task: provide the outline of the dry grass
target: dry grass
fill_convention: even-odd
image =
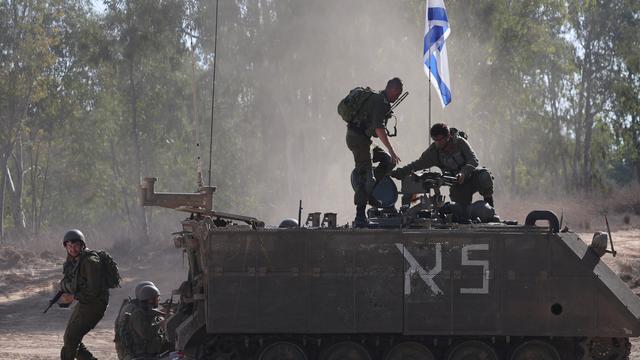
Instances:
[[[504,196],[496,195],[496,204],[499,215],[504,219],[515,219],[523,222],[529,212],[533,210],[551,210],[559,217],[563,217],[563,224],[576,231],[589,231],[602,230],[606,228],[604,216],[607,215],[612,231],[636,228],[640,228],[640,184],[635,184],[603,194],[570,194],[563,196],[528,195],[523,197],[513,196]]]

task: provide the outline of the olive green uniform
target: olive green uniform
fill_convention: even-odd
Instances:
[[[88,332],[94,328],[103,317],[108,304],[109,294],[105,282],[103,266],[98,255],[94,251],[84,250],[75,261],[69,256],[63,267],[64,276],[61,285],[62,290],[73,295],[78,302],[75,306],[68,322],[64,335],[64,343],[61,353],[61,360],[86,359],[95,359],[82,343],[82,339]]]
[[[158,310],[152,309],[144,302],[138,302],[128,316],[128,320],[126,324],[127,330],[126,332],[129,337],[131,350],[127,352],[126,360],[152,358],[156,355],[166,351],[168,347],[168,343],[164,332],[159,323],[164,319],[163,315]]]
[[[348,148],[353,153],[355,165],[353,184],[355,192],[354,199],[355,206],[366,206],[367,202],[375,184],[374,176],[374,172],[372,172],[371,137],[378,137],[375,133],[375,128],[384,128],[385,124],[386,116],[390,109],[390,105],[386,98],[384,91],[373,94],[367,99],[358,112],[355,120],[347,125],[346,143]],[[379,178],[393,168],[390,156],[380,148],[374,148],[373,161],[380,163],[375,172],[376,178]]]
[[[479,162],[475,153],[469,144],[464,138],[457,136],[452,136],[449,144],[445,150],[439,149],[434,142],[422,154],[419,159],[401,168],[394,170],[393,175],[398,178],[403,178],[414,171],[426,169],[435,166],[439,167],[444,173],[455,175],[461,172],[464,176],[464,180],[463,184],[457,184],[451,187],[450,192],[450,199],[458,204],[467,205],[471,204],[473,193],[478,192],[483,196],[487,198],[492,196],[493,192],[493,183],[491,174],[484,168],[479,168]]]
[[[126,333],[122,333],[125,326],[126,326],[131,314],[138,304],[138,300],[134,299],[126,298],[123,302],[116,318],[114,328],[114,332],[115,336],[114,341],[118,359],[122,360],[126,358],[126,353],[127,355],[125,340],[126,342]]]

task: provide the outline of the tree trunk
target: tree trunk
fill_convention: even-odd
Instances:
[[[37,179],[39,164],[39,150],[40,145],[36,134],[32,140],[30,161],[31,160],[30,168],[31,192],[31,229],[34,234],[36,233],[37,213],[37,202],[38,198],[37,193]]]
[[[132,57],[129,63],[129,74],[130,96],[132,123],[132,129],[135,163],[136,182],[141,183],[142,177],[142,165],[143,167],[141,152],[141,148],[137,115],[137,98],[134,75],[134,61]],[[148,241],[148,228],[145,208],[141,206],[136,206],[136,212],[137,224],[140,236],[144,242]]]
[[[26,223],[22,203],[22,199],[24,178],[21,134],[18,134],[18,137],[14,154],[14,160],[15,170],[13,178],[14,190],[12,196],[12,214],[17,235],[23,235],[26,229]]]
[[[592,135],[594,123],[594,114],[591,113],[591,101],[588,101],[589,106],[585,110],[585,135],[584,139],[583,160],[583,187],[586,192],[590,192],[592,188],[592,182],[591,159],[591,151]]]
[[[35,215],[33,216],[37,219],[35,223],[36,224],[35,229],[35,235],[38,236],[39,232],[42,221],[43,215],[43,211],[46,195],[48,177],[49,167],[51,155],[51,143],[52,141],[50,136],[47,145],[47,150],[45,162],[45,166],[42,183],[42,191],[41,191],[39,207],[37,209],[37,216]]]
[[[517,162],[515,151],[510,151],[511,175],[511,194],[516,196],[517,190],[517,174],[516,170]],[[514,120],[509,121],[510,126],[511,142],[511,148],[516,150],[517,146],[515,142],[515,131]],[[507,113],[510,114],[510,111]]]
[[[113,140],[110,141],[110,150],[112,161],[112,173],[113,171],[115,181],[121,184],[121,190],[124,208],[128,221],[131,225],[135,222],[132,218],[130,207],[128,201],[129,196],[128,195],[126,186],[122,185],[122,175],[120,170],[120,166],[118,164],[117,156]]]
[[[7,171],[8,155],[4,150],[1,155],[0,162],[0,166],[1,166],[0,170],[2,174],[0,182],[0,243],[4,243],[5,238],[4,227],[4,206],[5,192],[7,180]]]

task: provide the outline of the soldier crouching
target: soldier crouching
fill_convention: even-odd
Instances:
[[[441,169],[443,173],[450,174],[456,177],[457,183],[450,188],[450,199],[461,207],[467,207],[471,204],[474,193],[478,192],[490,206],[494,207],[493,194],[493,179],[491,174],[487,169],[479,167],[479,162],[475,153],[467,141],[456,133],[452,134],[446,124],[439,123],[432,126],[430,130],[430,135],[434,143],[429,146],[417,160],[405,166],[392,171],[391,176],[401,180],[414,171],[423,170],[435,166]]]
[[[156,286],[150,282],[142,282],[136,288],[136,299],[123,307],[116,321],[116,349],[118,349],[118,356],[120,360],[133,360],[154,359],[164,351],[168,350],[169,346],[163,326],[165,319],[164,314],[158,310],[160,292]]]

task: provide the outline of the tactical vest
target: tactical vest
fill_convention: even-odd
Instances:
[[[447,146],[454,148],[452,150],[447,152],[440,150],[438,152],[438,156],[440,165],[442,166],[442,170],[453,174],[454,175],[458,173],[467,162],[458,144],[460,140],[459,141],[459,137],[455,135],[451,137],[451,144]]]
[[[124,359],[128,357],[132,357],[134,354],[134,350],[132,334],[130,332],[130,328],[128,323],[132,312],[137,305],[137,300],[128,298],[123,301],[117,317],[115,321],[114,330],[115,335],[114,340],[117,353],[119,359]]]
[[[140,302],[131,312],[127,318],[122,334],[130,339],[130,354],[137,356],[149,356],[161,353],[163,344],[165,338],[161,331],[159,324],[161,318],[155,314],[152,309],[146,309]],[[150,328],[154,328],[158,331],[152,339],[143,339],[134,331],[131,319],[135,316],[138,317],[143,316],[145,320],[144,324]]]

